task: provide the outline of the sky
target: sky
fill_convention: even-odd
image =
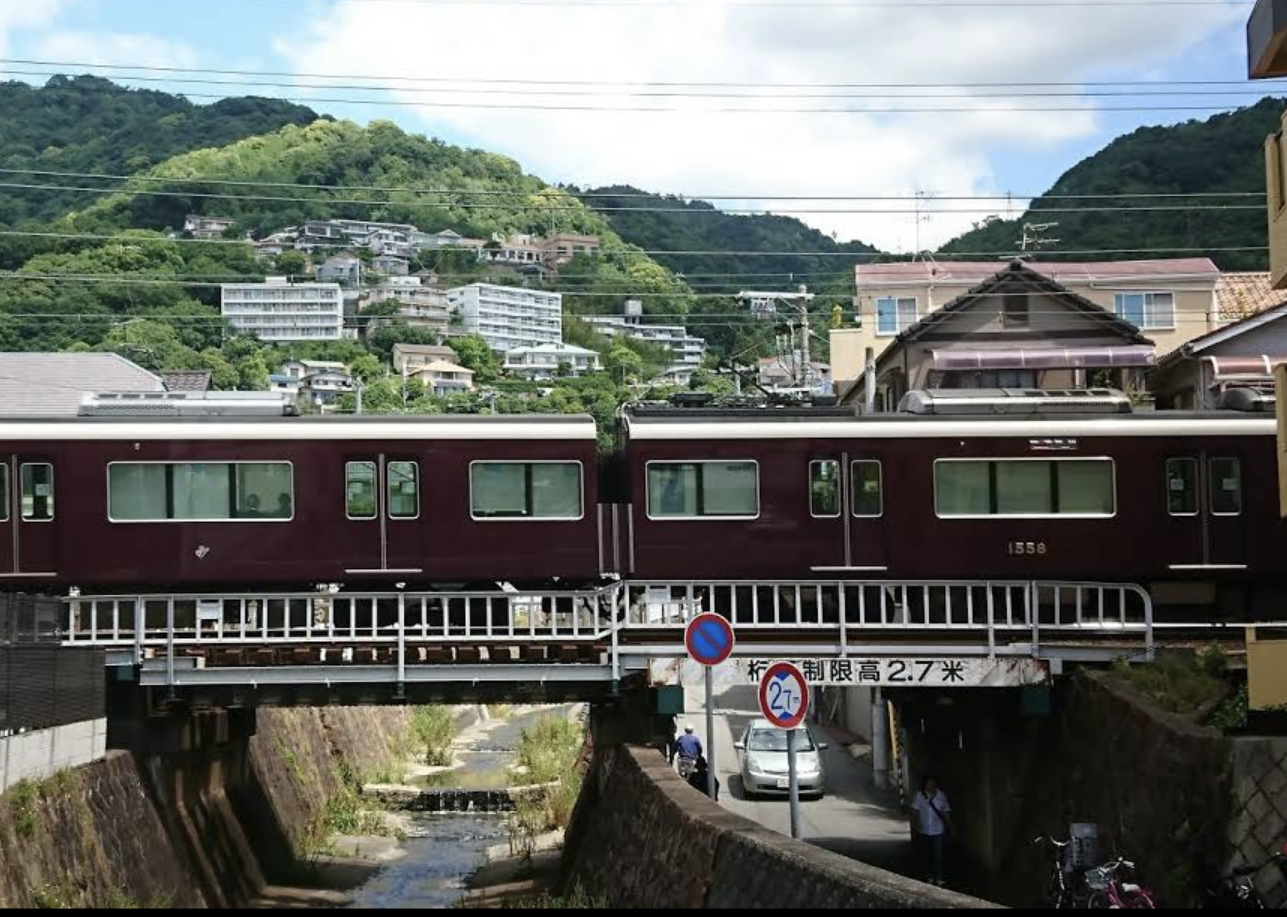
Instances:
[[[510,156],[547,181],[588,186],[621,184],[692,197],[727,196],[722,206],[787,212],[842,240],[859,239],[891,251],[933,250],[993,211],[1013,215],[1078,161],[1138,126],[1204,118],[1287,86],[1246,82],[1245,24],[1252,7],[1246,0],[1184,0],[1177,6],[1114,0],[798,0],[0,0],[0,75],[40,83],[51,70],[113,74],[107,67],[179,67],[183,72],[114,71],[124,83],[187,93],[197,102],[245,94],[288,97],[340,118],[393,120],[407,130]],[[1091,83],[1157,81],[1152,91],[1174,92],[1177,81],[1235,81],[1235,86],[1188,88],[1219,96],[1085,96]],[[792,195],[898,197],[893,201],[765,200]],[[1015,203],[941,200],[952,195],[1013,195]],[[189,72],[197,69],[281,74],[241,76]],[[81,65],[55,68],[15,62],[38,61]]]

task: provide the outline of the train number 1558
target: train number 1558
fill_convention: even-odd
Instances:
[[[1023,556],[1045,556],[1048,552],[1046,543],[1015,541],[1013,542],[1007,542],[1007,554],[1014,557]]]

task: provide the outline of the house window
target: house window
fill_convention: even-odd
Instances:
[[[1115,311],[1118,316],[1143,330],[1169,330],[1175,328],[1175,308],[1174,295],[1170,293],[1122,293],[1115,296]]]
[[[471,466],[471,505],[473,518],[477,520],[535,520],[580,519],[583,514],[583,486],[581,464],[566,462],[534,463],[480,462]]]
[[[883,514],[883,479],[881,463],[877,461],[856,461],[851,465],[853,516],[860,518],[880,518]]]
[[[22,519],[28,522],[48,522],[54,520],[54,473],[53,466],[49,464],[25,464],[21,467]]]
[[[648,513],[650,518],[659,519],[709,518],[757,518],[759,514],[758,465],[753,462],[699,462],[695,463],[650,463],[648,467]]]
[[[1274,214],[1282,210],[1287,204],[1287,199],[1284,195],[1284,177],[1283,136],[1280,132],[1271,137],[1269,154],[1270,158],[1269,170],[1271,174],[1270,204]]]
[[[1002,326],[1006,329],[1028,329],[1030,324],[1029,298],[1027,294],[1008,294],[1003,297],[1002,312]]]
[[[222,521],[290,521],[293,517],[293,468],[288,462],[271,463],[119,463],[109,466],[108,515],[112,522]]]
[[[877,323],[877,334],[883,336],[894,336],[906,330],[916,323],[918,316],[918,302],[916,298],[881,297],[876,300]]]
[[[1209,466],[1210,474],[1210,501],[1212,514],[1219,516],[1239,516],[1243,510],[1241,465],[1239,458],[1211,458]]]
[[[1198,478],[1198,461],[1192,458],[1168,459],[1166,466],[1166,472],[1168,503],[1168,511],[1171,516],[1195,516],[1199,513]]]
[[[1116,511],[1115,470],[1112,459],[1086,460],[1000,460],[996,461],[942,460],[935,464],[935,496],[939,517],[1112,517]]]
[[[840,479],[840,463],[833,460],[815,461],[810,464],[810,487],[811,515],[815,518],[838,518],[841,514]]]
[[[388,500],[387,504],[389,517],[393,519],[416,519],[419,515],[419,497],[418,464],[414,462],[391,462],[388,466],[387,476]]]

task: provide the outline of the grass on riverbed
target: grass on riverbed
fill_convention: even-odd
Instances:
[[[450,767],[453,762],[452,746],[457,736],[457,730],[454,715],[450,708],[440,707],[418,707],[413,711],[412,722],[412,738],[417,754],[422,755],[424,764],[433,767]]]
[[[547,718],[522,734],[518,751],[518,761],[525,771],[514,778],[517,786],[548,786],[547,790],[518,798],[508,824],[511,852],[518,856],[529,856],[534,852],[537,838],[545,832],[567,829],[584,780],[577,768],[584,744],[584,727],[560,718]]]
[[[1163,708],[1177,714],[1190,715],[1222,700],[1228,692],[1228,660],[1220,646],[1212,646],[1196,654],[1178,653],[1160,655],[1154,663],[1131,666],[1120,660],[1114,667],[1114,673],[1128,682]]]

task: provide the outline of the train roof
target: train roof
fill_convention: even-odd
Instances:
[[[597,441],[597,428],[593,417],[581,415],[544,415],[486,416],[450,415],[394,417],[383,416],[275,417],[195,417],[183,418],[118,416],[61,418],[0,418],[0,440],[108,441],[125,440],[288,441],[400,440],[405,441],[466,440],[518,440]]]
[[[887,439],[1004,438],[1029,436],[1039,438],[1214,436],[1276,436],[1277,424],[1273,415],[1251,415],[1236,411],[1204,412],[1159,411],[1128,414],[1062,414],[1054,416],[928,416],[897,414],[856,415],[831,409],[790,408],[684,409],[660,407],[629,411],[624,421],[631,441],[756,440],[761,439],[800,440]]]

